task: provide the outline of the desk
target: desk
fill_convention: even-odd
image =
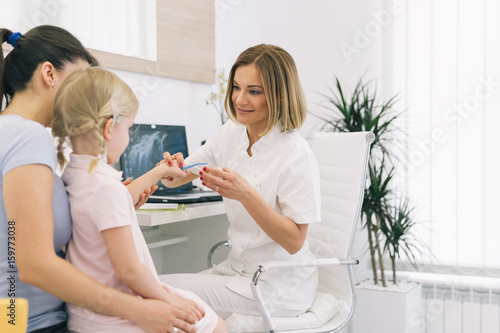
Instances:
[[[222,201],[191,204],[186,204],[184,211],[163,210],[140,210],[136,212],[140,226],[149,248],[157,270],[159,274],[176,273],[192,273],[207,269],[206,260],[209,249],[218,242],[227,239],[227,231],[229,224]]]
[[[210,202],[190,204],[185,204],[185,210],[181,211],[157,210],[141,210],[137,211],[137,215],[140,226],[156,226],[184,221],[221,215],[225,215],[225,209],[222,201],[217,201],[215,202]]]

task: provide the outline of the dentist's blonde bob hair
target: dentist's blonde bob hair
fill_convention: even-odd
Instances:
[[[97,144],[100,148],[101,157],[106,156],[105,144],[103,134],[105,124],[108,119],[113,118],[113,107],[115,110],[116,118],[119,123],[119,117],[136,114],[138,110],[138,101],[131,88],[115,74],[99,67],[89,67],[82,70],[76,70],[66,78],[56,94],[52,130],[54,136],[59,138],[57,155],[59,164],[62,168],[66,162],[63,152],[63,145],[69,139],[92,132]],[[97,166],[99,157],[91,162],[89,173]]]
[[[261,135],[265,135],[271,132],[279,122],[281,132],[300,128],[304,122],[307,114],[307,108],[305,99],[298,75],[295,63],[290,54],[283,49],[277,46],[265,44],[261,44],[249,48],[240,54],[230,71],[228,81],[227,91],[224,102],[227,115],[231,119],[237,123],[237,114],[232,99],[235,72],[238,67],[254,64],[259,72],[263,83],[263,87],[267,102],[269,111],[269,115],[267,127]]]

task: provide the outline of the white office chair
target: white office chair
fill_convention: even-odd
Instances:
[[[355,133],[315,133],[310,146],[318,161],[320,171],[322,206],[322,222],[309,225],[307,238],[311,249],[318,260],[303,262],[275,262],[262,263],[254,276],[250,287],[262,316],[259,321],[249,316],[234,314],[226,320],[231,332],[296,332],[337,332],[346,326],[353,314],[355,306],[355,290],[351,266],[358,263],[357,259],[349,258],[350,248],[357,222],[359,223],[364,194],[367,168],[370,146],[376,137],[370,132],[359,132]],[[277,267],[288,267],[292,265],[296,267],[319,266],[319,284],[316,300],[309,311],[297,317],[285,318],[271,318],[259,288],[259,278],[267,271]],[[208,262],[209,267],[213,266],[213,256],[215,251],[222,246],[231,246],[226,240],[215,245],[209,253]]]

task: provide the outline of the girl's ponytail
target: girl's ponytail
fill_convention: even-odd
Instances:
[[[3,48],[0,57],[0,99],[1,97],[2,101],[0,104],[0,111],[4,108],[3,104],[4,90],[5,92],[4,85],[4,75],[5,61],[4,57]],[[4,28],[0,28],[0,44],[1,46],[5,42],[12,36],[13,32],[9,30]]]

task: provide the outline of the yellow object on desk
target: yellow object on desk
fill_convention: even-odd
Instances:
[[[23,298],[0,298],[0,332],[5,333],[24,333],[27,331],[28,321],[28,309],[29,305],[27,300]]]

